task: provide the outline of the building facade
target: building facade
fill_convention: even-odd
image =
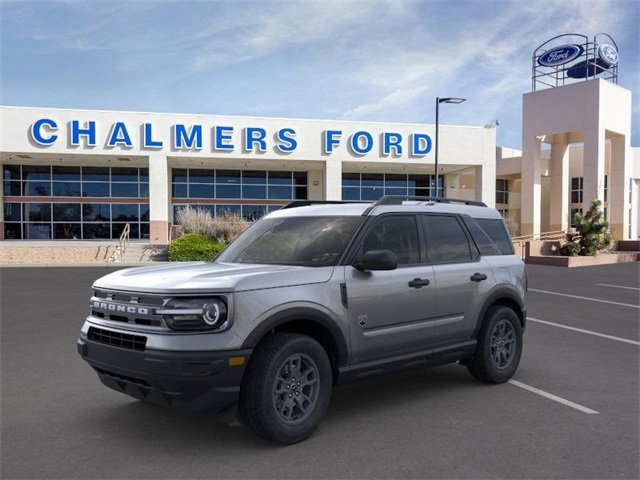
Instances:
[[[157,243],[168,243],[177,210],[187,204],[207,209],[215,215],[229,211],[253,220],[293,200],[374,200],[384,195],[444,196],[495,203],[496,153],[495,130],[486,128],[439,125],[439,172],[437,193],[434,168],[434,125],[425,125],[148,113],[8,107],[1,107],[0,162],[4,178],[1,185],[0,240],[86,240],[118,238],[127,223],[131,227],[131,237]]]

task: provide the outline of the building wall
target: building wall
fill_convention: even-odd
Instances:
[[[346,173],[359,174],[363,188],[370,175],[383,174],[383,184],[374,179],[370,194],[384,194],[395,178],[404,175],[413,179],[434,174],[434,125],[402,124],[173,114],[7,107],[1,107],[0,163],[4,165],[82,167],[81,179],[76,182],[84,187],[86,167],[109,167],[113,179],[118,168],[138,168],[140,198],[114,198],[112,194],[102,202],[119,206],[138,204],[141,213],[148,202],[148,238],[155,242],[167,242],[173,218],[173,205],[177,203],[195,203],[193,198],[175,196],[179,186],[173,185],[177,172],[203,169],[278,172],[306,173],[305,197],[314,200],[338,200],[342,198],[344,177]],[[448,188],[459,172],[471,172],[473,179],[473,199],[495,205],[495,131],[487,128],[440,125],[439,168],[448,196],[459,192]],[[63,201],[53,195],[15,196],[20,179],[11,184],[11,192],[0,191],[5,207],[0,212],[1,238],[5,239],[4,224],[7,205],[51,202],[52,208]],[[196,202],[205,205],[232,204],[251,205],[253,199],[244,197],[229,201],[209,196]],[[101,203],[100,199],[86,199],[81,192],[63,198],[66,206],[84,202]],[[282,198],[259,198],[263,211],[279,207],[288,200]],[[56,177],[56,186],[63,181],[64,175]]]

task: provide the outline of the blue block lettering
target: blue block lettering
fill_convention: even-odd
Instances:
[[[184,124],[176,124],[174,127],[174,148],[179,149],[194,149],[198,150],[202,149],[202,125],[196,125],[192,126],[189,132]]]
[[[398,133],[386,132],[383,135],[383,155],[391,155],[391,149],[394,148],[394,155],[402,155],[402,144],[401,146],[402,139],[402,135]]]
[[[426,134],[414,133],[412,136],[412,155],[426,155],[431,151],[432,147],[432,141],[430,136]]]
[[[257,144],[259,152],[266,152],[267,148],[265,139],[266,137],[266,130],[262,128],[256,127],[247,127],[245,130],[245,150],[250,151],[254,150],[254,146]]]
[[[233,127],[227,126],[219,126],[215,128],[215,150],[223,150],[232,151],[234,148],[233,144],[230,143],[232,140]]]
[[[365,131],[359,131],[354,133],[351,139],[351,147],[353,151],[357,154],[363,155],[371,151],[373,147],[373,139],[371,134]]]
[[[324,130],[324,135],[323,150],[325,154],[329,154],[333,152],[335,146],[339,145],[340,141],[340,137],[342,134],[342,130]]]
[[[85,123],[85,128],[80,128],[80,122],[77,120],[73,120],[71,123],[71,140],[70,144],[73,146],[80,146],[80,137],[83,136],[87,138],[87,145],[92,147],[96,145],[96,125],[95,121],[89,121]]]
[[[131,139],[124,122],[116,122],[112,128],[111,134],[107,142],[107,147],[114,147],[119,144],[120,144],[126,147],[133,147]]]
[[[152,138],[152,129],[153,125],[149,123],[145,123],[144,126],[143,144],[143,148],[163,148],[163,141],[154,141]]]
[[[58,130],[58,126],[56,122],[50,119],[43,118],[38,120],[32,125],[31,132],[31,136],[34,141],[39,144],[45,146],[52,145],[57,139],[59,135],[51,134],[46,137],[43,131],[43,127],[44,127],[51,132]]]
[[[294,138],[296,134],[295,130],[291,128],[285,128],[278,130],[277,135],[278,142],[275,147],[280,151],[284,153],[288,153],[294,151],[297,147],[297,140]]]

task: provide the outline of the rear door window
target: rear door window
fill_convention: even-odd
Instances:
[[[421,217],[428,241],[428,253],[429,263],[436,264],[469,262],[473,260],[475,247],[472,249],[463,226],[455,216],[423,215]]]

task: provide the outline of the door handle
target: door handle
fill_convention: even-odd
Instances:
[[[424,279],[416,278],[413,280],[408,282],[409,287],[416,288],[420,288],[424,286],[428,286],[431,282],[427,279]]]
[[[478,282],[482,281],[487,279],[487,275],[479,273],[474,273],[470,278],[471,281]]]

